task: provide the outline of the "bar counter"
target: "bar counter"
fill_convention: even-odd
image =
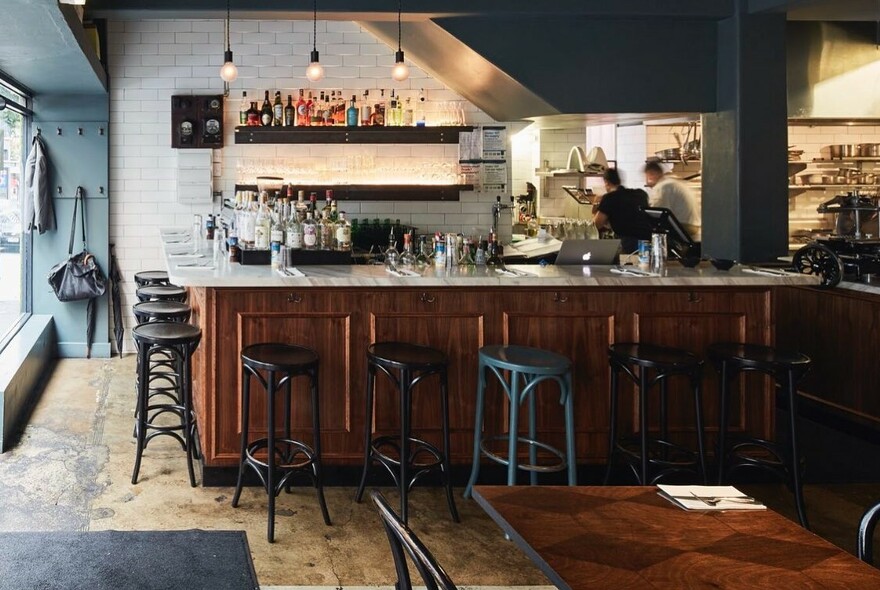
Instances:
[[[616,275],[607,267],[508,266],[530,276],[503,276],[481,266],[467,271],[427,268],[421,277],[403,278],[390,275],[382,266],[303,266],[304,277],[287,277],[267,266],[244,266],[214,257],[209,244],[202,258],[165,257],[171,281],[189,289],[194,321],[204,332],[194,363],[194,395],[205,466],[209,469],[235,466],[238,462],[241,376],[239,352],[244,345],[260,342],[286,342],[311,347],[321,356],[320,383],[323,458],[328,465],[353,466],[362,462],[364,439],[365,349],[370,342],[394,340],[434,346],[449,355],[450,419],[453,464],[470,465],[473,445],[477,352],[481,346],[500,343],[533,346],[556,351],[572,359],[578,464],[602,464],[607,452],[609,374],[606,350],[612,342],[641,341],[685,348],[699,353],[715,341],[775,342],[774,303],[780,290],[817,284],[815,277],[797,275],[782,277],[748,274],[738,267],[723,273],[705,263],[697,270],[671,266],[665,276],[648,278]],[[760,376],[749,375],[735,405],[735,430],[747,430],[769,438],[773,432],[772,393]],[[439,402],[435,384],[426,382],[415,391],[412,425],[418,436],[439,444]],[[550,384],[538,390],[538,437],[557,446],[563,442],[562,409]],[[378,379],[374,432],[392,434],[398,426],[398,395],[384,379]],[[684,444],[694,435],[690,397],[677,395],[679,384],[670,386],[670,433]],[[505,431],[507,405],[494,383],[487,392],[486,432],[499,434]],[[294,435],[311,442],[310,412],[304,386],[296,385],[292,413]],[[710,444],[717,420],[717,378],[708,366],[704,374],[704,409]],[[252,394],[251,437],[264,436],[266,410],[263,396]],[[624,431],[632,431],[637,421],[634,404],[624,413]],[[622,403],[633,404],[632,390],[624,387]],[[177,267],[192,262],[214,264],[213,268]]]

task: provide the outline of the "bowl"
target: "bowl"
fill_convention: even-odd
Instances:
[[[733,260],[725,259],[719,259],[711,258],[711,263],[715,268],[721,271],[727,271],[737,263]]]
[[[680,262],[684,267],[689,268],[694,268],[698,266],[701,261],[701,257],[697,256],[686,256],[682,258],[681,257]]]

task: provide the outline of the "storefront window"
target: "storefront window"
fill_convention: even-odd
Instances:
[[[27,126],[27,97],[0,81],[0,146],[2,153],[0,160],[0,347],[6,342],[20,323],[28,307],[24,295],[26,250],[23,246],[22,206],[24,198],[23,181],[24,160],[26,156],[27,144],[25,137]]]

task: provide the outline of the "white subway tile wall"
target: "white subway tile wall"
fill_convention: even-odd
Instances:
[[[195,213],[208,214],[209,207],[180,204],[177,197],[176,154],[170,147],[170,97],[175,94],[220,94],[223,89],[219,74],[225,42],[222,20],[144,20],[108,22],[108,59],[111,82],[110,141],[110,234],[125,281],[122,286],[127,336],[135,320],[128,311],[135,301],[133,273],[143,270],[163,268],[157,229],[163,226],[190,226]],[[279,89],[285,94],[310,85],[303,75],[311,47],[312,21],[232,20],[230,39],[239,73],[225,104],[225,146],[214,166],[214,189],[231,198],[242,159],[297,161],[319,166],[349,155],[370,155],[378,166],[388,170],[416,166],[433,158],[456,162],[458,150],[451,146],[394,145],[334,147],[301,145],[235,146],[234,132],[243,89],[252,100],[262,100],[263,91]],[[393,50],[351,21],[318,21],[318,47],[327,77],[313,86],[317,89],[344,89],[348,99],[355,89],[360,96],[366,88],[374,97],[378,88],[394,89],[414,99],[422,88],[427,90],[427,123],[439,121],[445,102],[460,101],[468,124],[496,124],[487,115],[411,63],[409,80],[392,83]],[[393,218],[426,231],[483,232],[492,224],[491,206],[497,193],[463,192],[460,202],[343,202],[340,207],[352,218]],[[523,194],[536,169],[534,144],[516,141],[509,159],[512,184],[506,194]],[[511,137],[526,126],[522,123],[508,124]],[[126,350],[131,350],[130,338],[124,338]]]

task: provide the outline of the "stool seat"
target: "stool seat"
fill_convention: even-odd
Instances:
[[[699,357],[691,352],[675,348],[643,343],[617,343],[609,346],[609,355],[615,357],[617,361],[649,368],[672,369],[680,368],[687,369],[694,367],[700,363]]]
[[[315,367],[319,361],[319,357],[316,351],[305,347],[281,343],[261,343],[247,346],[241,350],[240,354],[242,362],[254,368],[265,370],[291,372],[301,371]]]
[[[753,344],[731,343],[717,343],[710,345],[707,349],[707,355],[714,362],[727,361],[732,361],[743,367],[767,370],[795,368],[806,369],[811,363],[810,358],[801,353],[793,351],[778,350],[768,346]]]
[[[192,309],[188,304],[174,301],[145,301],[133,305],[132,310],[139,323],[150,320],[187,321],[191,315]]]
[[[446,354],[436,349],[421,345],[399,342],[376,342],[367,347],[367,357],[369,361],[398,369],[423,370],[448,365],[448,359]]]
[[[169,277],[167,271],[155,270],[143,271],[135,273],[134,278],[135,282],[139,287],[148,285],[165,284],[169,283]]]
[[[550,374],[555,375],[562,374],[570,370],[571,366],[570,360],[564,356],[550,351],[531,347],[510,345],[492,345],[482,347],[479,351],[480,361],[505,370],[522,371],[534,374]]]
[[[169,346],[189,344],[199,340],[201,336],[201,330],[196,326],[189,324],[176,322],[159,321],[140,324],[132,329],[132,335],[136,342],[141,343],[165,345]]]
[[[186,289],[182,287],[174,285],[148,285],[137,289],[136,295],[140,301],[159,300],[167,299],[174,300],[183,300],[187,297]]]

